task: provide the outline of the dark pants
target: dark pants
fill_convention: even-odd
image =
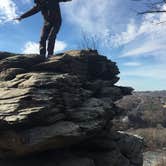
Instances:
[[[48,53],[48,57],[49,56],[53,55],[54,51],[55,42],[57,33],[58,33],[61,25],[61,22],[60,22],[56,24],[52,24],[48,22],[45,22],[42,30],[40,41],[40,55],[45,56],[46,54],[46,46],[47,48]],[[47,46],[46,45],[48,39],[48,46]]]

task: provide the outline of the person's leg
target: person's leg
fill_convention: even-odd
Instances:
[[[55,42],[57,34],[59,31],[61,24],[61,22],[60,22],[55,25],[53,25],[50,31],[48,39],[48,49],[47,47],[48,53],[48,57],[52,56],[54,52]]]
[[[56,37],[57,33],[56,35],[56,30],[54,26],[51,28],[51,29],[48,39],[48,45],[47,49],[48,53],[48,57],[50,57],[52,54],[53,56],[54,50]]]
[[[41,33],[40,44],[39,48],[40,46],[39,50],[40,48],[40,55],[45,57],[46,53],[46,42],[48,38],[51,28],[51,25],[49,23],[45,22]]]

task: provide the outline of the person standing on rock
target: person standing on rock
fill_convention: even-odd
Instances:
[[[62,2],[73,1],[71,0],[34,0],[35,4],[35,6],[31,9],[17,18],[14,19],[20,21],[23,19],[33,15],[41,11],[42,14],[44,19],[44,24],[41,35],[40,42],[40,55],[45,57],[46,55],[46,47],[47,47],[48,56],[47,54],[47,56],[48,58],[53,55],[54,51],[56,37],[59,30],[60,29],[62,20],[61,15],[60,7],[59,3]],[[48,39],[48,46],[47,46],[46,45]]]

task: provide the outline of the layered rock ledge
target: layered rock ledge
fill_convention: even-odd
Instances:
[[[70,51],[54,56],[48,60],[44,59],[38,55],[20,55],[4,52],[0,52],[0,140],[0,165],[4,166],[8,165],[11,166],[15,165],[20,166],[24,163],[24,165],[34,164],[46,166],[130,166],[142,166],[142,153],[143,143],[142,139],[125,133],[111,131],[112,123],[112,119],[119,114],[120,109],[115,106],[114,102],[120,99],[125,95],[131,94],[133,88],[115,86],[119,79],[118,77],[119,71],[116,63],[109,60],[105,56],[99,55],[97,51],[85,50],[79,51]]]

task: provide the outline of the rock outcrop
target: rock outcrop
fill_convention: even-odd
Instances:
[[[0,53],[0,141],[0,165],[4,166],[23,165],[64,166],[142,166],[142,154],[143,142],[141,138],[118,132],[111,131],[112,119],[119,114],[120,109],[117,108],[114,103],[126,95],[131,94],[132,88],[122,87],[114,85],[119,79],[118,77],[119,71],[115,63],[103,56],[98,54],[97,51],[83,50],[81,51],[69,51],[46,60],[38,55],[19,55],[3,52]]]

